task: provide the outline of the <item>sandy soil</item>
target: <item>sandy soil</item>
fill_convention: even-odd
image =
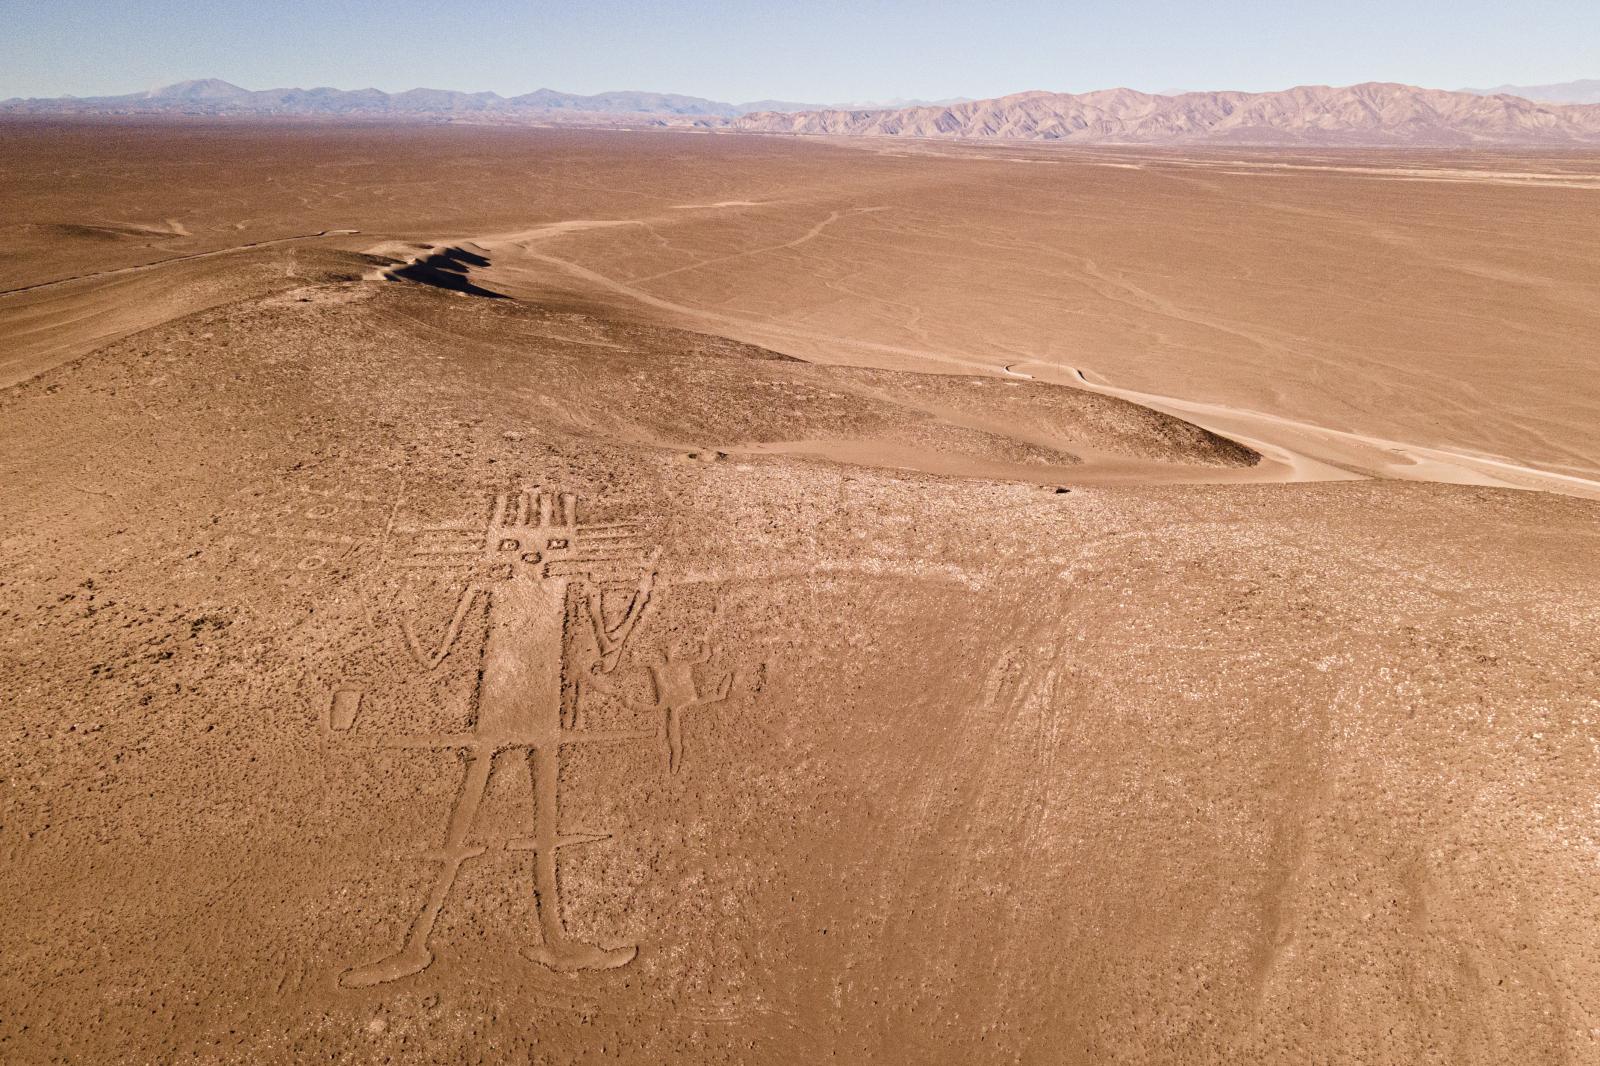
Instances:
[[[1600,1040],[1600,905],[1596,905],[1600,578],[1593,240],[1596,157],[1205,156],[862,146],[686,134],[31,124],[0,127],[7,255],[0,268],[0,403],[0,1060],[7,1062],[1583,1062]]]

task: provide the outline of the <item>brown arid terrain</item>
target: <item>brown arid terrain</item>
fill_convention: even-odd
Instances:
[[[1600,1056],[1600,373],[1599,153],[1115,149],[498,128],[27,121],[0,126],[0,768],[0,1062],[1580,1063]]]

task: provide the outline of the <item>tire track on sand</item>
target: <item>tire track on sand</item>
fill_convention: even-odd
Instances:
[[[147,263],[83,274],[1,290],[1,297],[66,285],[76,282],[105,279],[152,270],[167,265],[204,259],[288,243],[334,236],[356,235],[361,231],[353,229],[330,229],[312,233],[271,239],[171,257]]]

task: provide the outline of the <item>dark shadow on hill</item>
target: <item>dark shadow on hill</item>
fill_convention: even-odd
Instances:
[[[406,280],[480,297],[499,299],[508,299],[506,295],[482,287],[470,280],[470,268],[489,266],[490,260],[486,257],[459,247],[446,247],[388,272],[389,278]]]

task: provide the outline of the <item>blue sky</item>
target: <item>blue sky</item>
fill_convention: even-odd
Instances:
[[[892,0],[779,4],[676,0],[654,3],[607,0],[433,0],[276,0],[0,0],[0,97],[124,93],[193,77],[220,77],[251,88],[318,85],[395,90],[419,86],[518,93],[545,86],[579,93],[624,88],[680,92],[736,102],[764,98],[819,102],[996,95],[1027,89],[1081,91],[1106,87],[1268,90],[1299,84],[1392,80],[1445,88],[1600,78],[1600,0],[1274,0],[1124,0],[997,0],[914,4]]]

